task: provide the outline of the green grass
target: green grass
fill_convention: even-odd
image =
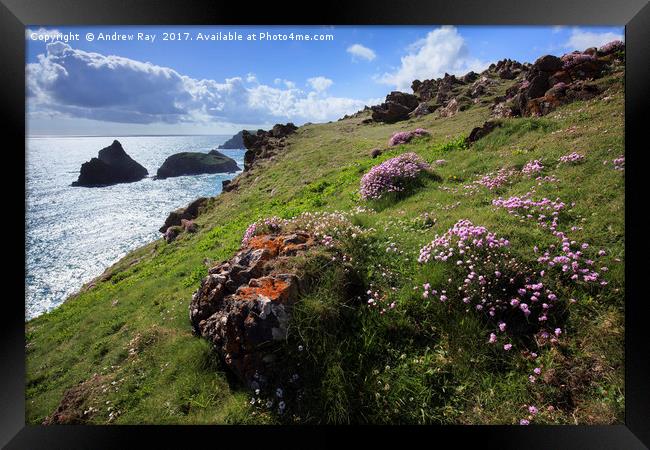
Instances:
[[[113,276],[68,299],[62,306],[27,323],[26,421],[37,425],[56,408],[66,390],[98,374],[103,382],[89,390],[83,409],[93,406],[99,411],[88,416],[89,423],[418,423],[516,423],[524,414],[522,405],[553,406],[556,411],[539,415],[538,423],[614,423],[623,421],[623,293],[624,261],[624,175],[604,163],[624,153],[622,78],[620,74],[601,80],[612,100],[597,99],[567,105],[543,118],[505,119],[502,126],[467,149],[462,139],[490,116],[486,106],[475,105],[451,118],[424,117],[391,125],[361,125],[362,117],[302,127],[288,139],[288,149],[243,175],[238,190],[217,196],[197,221],[198,233],[183,233],[171,244],[159,240],[132,252],[106,272]],[[306,211],[349,210],[364,203],[358,199],[359,178],[372,166],[405,151],[414,151],[430,162],[443,158],[448,162],[434,170],[441,177],[425,179],[407,194],[375,205],[377,213],[356,215],[355,224],[376,229],[362,249],[348,249],[360,269],[353,283],[337,264],[326,264],[317,256],[305,262],[304,270],[320,274],[295,310],[287,343],[279,351],[281,356],[301,363],[299,388],[287,387],[287,398],[294,402],[289,414],[281,416],[248,403],[253,394],[229,375],[205,340],[192,336],[188,315],[188,303],[210,263],[227,259],[238,249],[244,229],[254,220],[275,215],[286,219]],[[582,226],[575,239],[606,250],[608,287],[596,290],[576,289],[570,293],[577,299],[566,320],[566,346],[540,355],[550,381],[532,386],[525,379],[534,366],[514,354],[504,355],[485,345],[486,324],[478,318],[422,299],[412,288],[426,282],[443,283],[450,272],[440,264],[419,265],[416,260],[418,249],[463,217],[511,239],[513,254],[528,261],[535,257],[531,247],[553,243],[546,232],[490,206],[493,197],[525,194],[536,182],[524,178],[495,192],[463,193],[462,184],[503,167],[519,168],[532,159],[540,159],[560,183],[537,186],[537,196],[557,197],[576,206],[562,224]],[[398,288],[392,295],[398,306],[383,317],[356,300],[355,287],[371,284],[380,289]],[[388,150],[374,160],[368,154],[373,147],[383,147],[395,131],[426,128],[432,136]],[[585,163],[575,166],[557,165],[557,158],[573,150],[587,155]],[[403,253],[387,254],[384,248],[393,241]],[[436,220],[426,224],[420,216],[426,212]]]

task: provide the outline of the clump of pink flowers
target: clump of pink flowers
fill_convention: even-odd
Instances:
[[[544,168],[543,164],[538,160],[534,160],[525,164],[521,172],[526,175],[533,175],[541,172]]]
[[[569,53],[562,56],[561,59],[563,62],[563,70],[571,69],[573,67],[586,62],[596,61],[595,57],[591,55],[578,52],[572,52],[574,53]]]
[[[419,156],[411,151],[385,161],[374,167],[362,177],[361,181],[360,194],[363,199],[379,199],[384,195],[391,192],[400,192],[405,189],[405,185],[408,180],[413,180],[418,177],[421,173],[430,169],[430,166]]]
[[[423,136],[429,135],[429,132],[421,128],[416,129],[411,131],[406,131],[394,133],[391,137],[388,142],[389,146],[394,146],[410,142],[413,138]]]
[[[614,169],[616,170],[623,171],[625,167],[625,157],[626,156],[622,155],[612,161],[614,165]]]
[[[289,219],[282,219],[276,216],[259,220],[249,225],[244,234],[242,241],[242,246],[247,245],[254,236],[268,233],[291,232],[306,232],[314,235],[326,247],[334,247],[337,242],[344,238],[356,239],[374,231],[372,228],[365,229],[353,224],[351,219],[356,215],[373,211],[368,209],[359,207],[350,212],[335,211],[331,212],[306,212]]]
[[[455,276],[448,279],[448,285],[434,290],[429,282],[423,285],[423,299],[436,299],[441,302],[456,302],[466,308],[467,312],[474,311],[485,316],[495,325],[495,329],[486,340],[487,345],[497,345],[505,351],[513,350],[510,334],[535,336],[540,345],[556,344],[563,329],[551,325],[555,320],[553,313],[560,299],[550,286],[532,269],[511,255],[509,251],[509,240],[499,237],[482,226],[477,226],[465,219],[458,222],[443,235],[436,238],[420,250],[419,262],[425,264],[433,260],[453,264]]]
[[[509,241],[502,238],[497,238],[495,234],[488,231],[485,227],[473,225],[471,221],[464,219],[459,221],[442,236],[436,236],[432,242],[424,246],[420,251],[418,262],[425,263],[429,261],[432,257],[438,261],[446,261],[457,253],[464,254],[467,246],[492,248],[509,246]]]
[[[585,156],[576,152],[572,152],[572,153],[560,157],[559,160],[561,163],[576,164],[583,162],[585,160]]]
[[[494,190],[508,183],[510,179],[514,174],[514,172],[512,169],[508,169],[502,168],[496,173],[491,173],[484,176],[479,179],[474,183],[485,187],[490,190]]]
[[[598,49],[598,53],[603,54],[608,54],[623,50],[624,50],[625,46],[623,42],[620,40],[615,40],[605,44]]]

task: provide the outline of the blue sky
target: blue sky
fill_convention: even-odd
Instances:
[[[292,121],[297,124],[333,120],[380,101],[391,90],[410,91],[411,80],[440,77],[446,72],[462,75],[470,70],[480,71],[499,59],[508,58],[530,63],[543,54],[561,54],[623,38],[624,30],[620,27],[567,27],[407,26],[232,27],[226,26],[196,27],[160,26],[98,27],[32,27],[26,29],[28,133],[33,135],[52,134],[118,135],[123,134],[231,134],[243,128],[270,127],[273,123]],[[247,40],[248,36],[259,37],[261,32],[270,35],[332,35],[331,39],[315,41],[279,40]],[[230,33],[243,35],[241,41],[198,41],[198,34]],[[121,41],[101,40],[99,33],[133,35],[133,40]],[[180,40],[163,40],[164,33],[180,34]],[[138,40],[138,33],[155,36],[154,40]],[[79,40],[62,41],[63,36],[79,35]],[[86,33],[94,33],[92,43],[86,39]]]

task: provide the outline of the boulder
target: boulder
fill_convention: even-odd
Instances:
[[[453,97],[445,106],[437,110],[439,117],[451,117],[455,115],[459,110],[459,102]]]
[[[157,172],[156,179],[163,179],[176,176],[219,173],[228,173],[235,172],[240,170],[235,160],[224,155],[216,150],[212,150],[208,153],[196,152],[183,152],[172,155],[166,159]]]
[[[436,110],[425,102],[421,102],[414,110],[409,113],[409,117],[412,118],[419,117],[430,114]]]
[[[537,70],[543,72],[550,73],[554,73],[562,69],[563,63],[561,59],[555,56],[551,55],[544,55],[536,60],[533,65],[533,70]]]
[[[72,182],[72,186],[94,187],[110,185],[114,184],[139,181],[148,175],[148,170],[131,158],[124,150],[119,141],[115,140],[111,145],[100,150],[97,158],[93,158],[89,161],[82,164],[77,182]]]
[[[531,99],[543,96],[546,91],[549,87],[548,76],[543,74],[539,74],[531,79],[525,94],[528,99]]]
[[[208,202],[208,198],[204,197],[200,197],[192,202],[184,208],[177,209],[169,214],[163,226],[159,230],[161,233],[165,233],[171,226],[180,226],[183,224],[183,220],[189,221],[197,218],[201,211],[200,211]]]
[[[479,78],[479,74],[473,71],[470,71],[462,77],[461,76],[461,80],[464,82],[462,83],[468,84],[473,82],[477,79]]]
[[[269,345],[286,339],[292,308],[307,285],[294,274],[287,271],[285,261],[289,258],[305,252],[316,244],[315,237],[306,233],[256,235],[230,260],[212,267],[193,296],[189,306],[189,318],[195,333],[210,341],[224,362],[241,380],[250,385],[258,374],[272,372],[272,359],[268,350]]]
[[[502,123],[499,121],[494,121],[490,120],[485,122],[482,126],[473,128],[466,140],[467,144],[470,144],[476,141],[490,133],[498,127],[502,126]]]
[[[372,119],[377,122],[392,123],[407,119],[411,111],[412,111],[418,106],[419,102],[418,97],[415,95],[397,91],[394,91],[387,95],[384,103],[371,107],[372,111]]]

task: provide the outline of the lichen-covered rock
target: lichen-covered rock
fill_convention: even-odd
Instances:
[[[272,356],[266,349],[268,345],[286,339],[292,307],[305,287],[305,281],[299,279],[296,274],[287,272],[287,259],[307,251],[316,244],[314,237],[306,233],[255,235],[233,258],[211,268],[192,298],[189,309],[190,320],[195,332],[210,341],[225,363],[238,377],[248,384],[252,382],[256,373],[266,373],[272,369]]]

